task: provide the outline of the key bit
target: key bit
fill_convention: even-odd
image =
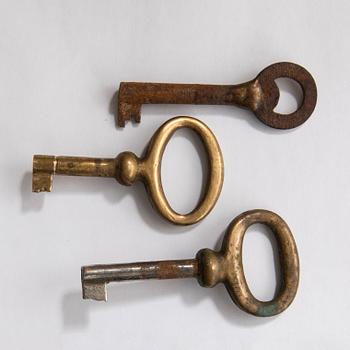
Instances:
[[[306,69],[294,63],[282,62],[271,65],[258,74],[256,78],[246,83],[235,85],[175,84],[130,82],[121,82],[118,95],[118,116],[117,123],[119,127],[124,127],[126,122],[133,119],[138,124],[141,120],[141,104],[193,104],[216,105],[236,105],[251,110],[264,124],[277,129],[288,129],[297,127],[306,121],[312,113],[315,107],[317,99],[317,89],[314,79]],[[293,79],[301,86],[303,93],[303,100],[300,107],[294,112],[290,114],[281,114],[274,111],[279,99],[279,89],[274,80],[283,77]]]
[[[108,177],[113,177],[121,184],[128,186],[132,185],[135,181],[142,181],[146,188],[151,202],[164,218],[175,224],[182,225],[187,225],[195,223],[203,219],[213,208],[221,191],[224,173],[223,166],[223,160],[220,148],[214,135],[204,123],[194,118],[188,117],[177,117],[166,122],[154,134],[147,148],[143,157],[139,158],[132,152],[122,152],[115,158],[99,158],[37,155],[33,156],[33,169],[32,188],[33,192],[52,191],[53,175]],[[208,178],[205,192],[195,209],[187,214],[179,214],[172,209],[165,196],[161,181],[161,162],[166,145],[177,129],[189,128],[195,132],[201,140],[208,157]]]
[[[256,209],[241,214],[232,221],[226,232],[220,252],[207,249],[203,249],[199,251],[194,259],[144,262],[124,264],[100,265],[85,266],[81,268],[81,275],[83,299],[107,300],[107,294],[106,285],[111,282],[115,282],[131,280],[154,279],[196,278],[202,287],[212,287],[223,282],[232,299],[242,310],[253,315],[263,317],[276,315],[285,310],[291,303],[296,295],[299,279],[299,262],[297,248],[291,232],[285,221],[279,216],[271,211]],[[260,301],[253,296],[247,284],[242,263],[242,247],[244,235],[248,227],[257,223],[265,224],[271,229],[276,238],[279,254],[279,259],[281,267],[282,282],[279,290],[274,299],[270,301]]]

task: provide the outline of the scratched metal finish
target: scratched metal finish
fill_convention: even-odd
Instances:
[[[317,89],[314,79],[306,69],[296,64],[287,62],[283,62],[270,65],[258,74],[256,78],[243,84],[233,85],[178,84],[160,83],[120,82],[118,97],[118,116],[117,123],[119,127],[124,127],[127,121],[132,120],[138,123],[141,121],[141,105],[146,104],[193,104],[216,105],[236,105],[251,110],[261,122],[269,126],[278,129],[288,129],[297,127],[306,121],[311,115],[316,105],[317,97]],[[279,89],[274,80],[283,77],[293,79],[301,86],[303,93],[303,100],[297,111],[290,114],[280,114],[273,111],[279,101]]]
[[[146,279],[164,279],[183,278],[196,276],[198,272],[198,267],[197,260],[193,259],[186,260],[166,261],[143,262],[124,264],[94,265],[82,268],[82,279],[85,281],[93,280],[91,281],[101,280],[105,282]]]
[[[144,262],[124,264],[96,265],[82,267],[81,276],[83,295],[83,299],[106,300],[107,296],[106,285],[111,282],[138,279],[165,279],[193,277],[198,279],[199,284],[204,287],[213,287],[219,283],[224,283],[233,301],[244,311],[253,315],[263,317],[276,315],[284,311],[293,301],[298,288],[299,278],[299,262],[297,248],[291,232],[284,220],[275,213],[265,210],[258,209],[246,212],[235,218],[231,223],[224,238],[221,250],[215,251],[208,249],[203,249],[198,252],[195,259]],[[277,295],[270,301],[261,301],[255,298],[249,288],[245,278],[242,259],[242,246],[245,233],[249,226],[256,223],[260,223],[269,226],[276,238],[281,268],[282,282]]]

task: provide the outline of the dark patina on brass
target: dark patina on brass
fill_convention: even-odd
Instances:
[[[264,124],[277,129],[290,129],[299,126],[309,118],[315,107],[317,99],[317,89],[314,79],[306,69],[296,64],[287,62],[282,62],[271,65],[258,74],[256,78],[246,83],[235,85],[175,84],[131,82],[120,82],[118,98],[118,116],[117,123],[119,127],[124,127],[126,122],[132,119],[139,124],[141,118],[141,104],[194,104],[217,105],[236,105],[251,110]],[[279,88],[274,81],[279,78],[289,78],[296,81],[301,86],[303,93],[303,100],[297,111],[290,114],[280,114],[273,111],[279,101]]]
[[[296,244],[289,228],[285,221],[278,215],[270,211],[258,209],[246,212],[240,215],[233,220],[228,228],[220,251],[215,251],[208,249],[203,249],[199,251],[194,259],[146,262],[123,264],[101,265],[84,266],[81,270],[82,289],[84,299],[107,300],[106,285],[110,282],[146,279],[168,279],[193,277],[198,279],[200,285],[204,287],[213,287],[219,283],[224,283],[232,299],[242,310],[253,315],[263,317],[277,315],[286,309],[292,302],[297,292],[299,280],[299,262]],[[270,301],[261,301],[255,298],[249,288],[245,278],[242,260],[242,247],[244,235],[248,227],[257,223],[267,225],[272,231],[276,239],[277,243],[281,268],[281,283],[280,288],[274,299]]]
[[[40,155],[34,155],[33,160],[33,169],[32,188],[33,192],[51,191],[54,175],[107,177],[115,178],[122,185],[130,186],[137,181],[143,181],[153,205],[164,218],[177,225],[188,225],[196,223],[206,217],[215,205],[221,191],[224,177],[224,165],[220,147],[212,131],[199,119],[183,116],[171,119],[162,125],[154,134],[143,156],[139,158],[133,152],[122,152],[115,158],[98,158]],[[196,207],[190,212],[186,214],[177,213],[171,207],[165,196],[161,179],[161,164],[166,145],[174,133],[181,128],[188,128],[196,133],[202,142],[208,157],[208,176],[203,196]]]

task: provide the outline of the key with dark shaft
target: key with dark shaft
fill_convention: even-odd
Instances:
[[[215,251],[208,249],[203,249],[199,251],[194,259],[159,261],[120,264],[84,266],[81,270],[81,276],[83,295],[83,299],[107,300],[106,285],[111,282],[117,282],[130,280],[155,279],[197,278],[200,285],[204,287],[212,287],[223,282],[233,301],[244,311],[254,315],[263,317],[276,315],[285,310],[292,302],[297,292],[299,277],[299,262],[297,248],[291,232],[284,220],[275,213],[265,210],[258,209],[245,212],[234,219],[228,228],[220,251]],[[255,298],[248,287],[244,273],[242,261],[242,247],[244,235],[248,227],[259,222],[270,227],[276,238],[281,266],[282,282],[280,289],[274,298],[270,301],[261,301]]]
[[[117,123],[119,127],[124,127],[126,122],[133,119],[138,124],[141,119],[141,105],[146,104],[192,104],[215,105],[236,105],[251,110],[264,124],[277,129],[290,129],[299,126],[309,118],[315,107],[317,99],[317,89],[314,79],[306,69],[294,63],[283,62],[270,65],[258,74],[256,78],[243,84],[233,85],[176,84],[131,82],[120,82],[118,98],[118,116]],[[294,80],[302,87],[303,99],[301,104],[295,112],[288,114],[281,114],[274,111],[279,99],[279,89],[275,82],[276,79],[285,77]]]

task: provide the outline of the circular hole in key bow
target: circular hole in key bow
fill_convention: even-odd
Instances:
[[[203,145],[199,138],[195,133],[188,129],[180,129],[173,135],[165,149],[162,160],[161,175],[164,192],[169,203],[174,210],[179,213],[189,213],[196,207],[203,194],[207,178],[207,171],[208,167],[205,150]]]
[[[290,114],[294,112],[301,106],[303,99],[303,92],[301,87],[299,83],[292,79],[286,78],[279,78],[274,80],[278,87],[280,95],[279,100],[277,105],[274,109],[274,112],[282,114]]]
[[[280,286],[280,272],[279,259],[276,239],[270,229],[264,225],[260,224],[254,224],[248,228],[243,241],[243,257],[242,255],[244,273],[250,290],[256,298],[262,301],[269,301],[274,298]]]

